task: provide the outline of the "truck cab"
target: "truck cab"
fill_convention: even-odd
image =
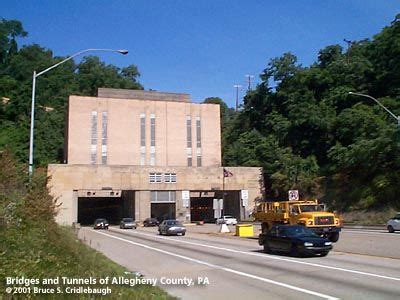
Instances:
[[[292,201],[270,202],[261,202],[256,208],[254,215],[256,221],[260,221],[262,224],[262,233],[266,233],[273,225],[282,224],[297,225],[301,225],[313,230],[317,234],[327,237],[330,241],[335,242],[339,239],[339,233],[341,230],[341,223],[339,218],[334,214],[325,210],[325,205],[318,203],[318,200],[308,200],[304,201]]]

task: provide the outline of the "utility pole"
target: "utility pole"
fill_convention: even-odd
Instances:
[[[246,79],[247,77],[248,87],[248,91],[252,90],[251,89],[251,79],[254,78],[254,75],[245,75]]]
[[[238,111],[238,107],[239,105],[238,100],[239,88],[243,87],[242,86],[237,84],[233,86],[236,88],[236,112]]]
[[[345,43],[346,41],[347,45],[347,64],[349,63],[350,55],[350,51],[351,47],[354,42],[354,41],[349,40],[345,39],[343,39]]]

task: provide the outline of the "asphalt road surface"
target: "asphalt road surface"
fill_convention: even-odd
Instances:
[[[243,238],[206,233],[207,229],[189,228],[186,236],[170,237],[157,235],[157,228],[139,228],[135,230],[122,230],[115,227],[108,230],[94,230],[88,227],[80,229],[79,236],[88,244],[131,271],[138,271],[148,278],[156,278],[158,285],[172,295],[185,299],[359,299],[400,299],[400,234],[391,234],[381,231],[344,230],[339,241],[327,257],[297,258],[281,255],[270,255],[263,253],[256,239]],[[177,279],[181,282],[170,282]]]

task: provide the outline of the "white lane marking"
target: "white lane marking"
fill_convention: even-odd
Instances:
[[[331,269],[339,271],[374,277],[391,280],[400,281],[400,278],[387,276],[366,272],[336,267],[301,261],[279,257],[272,256],[263,254],[255,253],[248,252],[222,247],[213,246],[205,244],[197,243],[181,240],[168,238],[166,237],[156,236],[148,234],[136,232],[131,232],[137,235],[141,235],[177,242],[198,246],[209,248],[231,252],[254,256],[262,257],[266,259],[270,259],[306,265],[322,268]]]
[[[242,276],[262,281],[268,283],[276,285],[301,292],[319,297],[332,300],[341,299],[335,297],[316,292],[291,285],[269,279],[257,276],[252,274],[239,271],[229,268],[214,264],[204,261],[192,258],[174,253],[168,251],[153,247],[143,244],[135,242],[98,231],[93,231],[93,232],[107,236],[116,239],[135,245],[141,247],[165,254],[176,257],[193,262],[200,264],[205,265],[212,268],[217,269],[236,274]]]

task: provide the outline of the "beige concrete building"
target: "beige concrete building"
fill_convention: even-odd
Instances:
[[[210,221],[222,214],[233,215],[241,219],[246,218],[253,208],[255,199],[262,197],[262,173],[260,168],[221,167],[220,105],[191,103],[188,94],[163,93],[151,91],[99,89],[97,97],[69,96],[68,121],[66,140],[66,164],[57,164],[49,165],[48,172],[51,177],[49,184],[52,193],[62,203],[57,219],[58,223],[69,224],[75,223],[92,224],[95,218],[103,217],[108,218],[111,223],[118,223],[122,217],[132,217],[139,222],[149,217],[155,217],[159,219],[176,218],[186,222],[203,220]]]

